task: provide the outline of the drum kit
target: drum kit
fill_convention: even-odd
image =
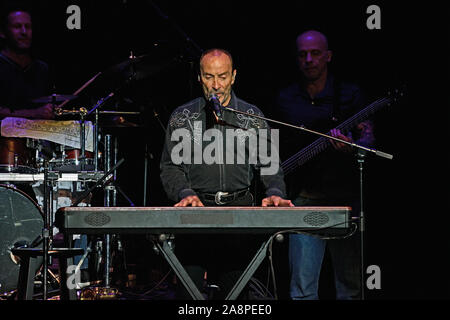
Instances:
[[[53,224],[55,211],[63,206],[90,205],[90,198],[95,188],[103,187],[104,197],[104,206],[116,206],[116,188],[114,182],[117,168],[124,160],[117,160],[117,152],[112,135],[103,130],[102,126],[123,128],[140,126],[123,118],[130,115],[139,115],[140,112],[102,110],[107,102],[115,97],[117,90],[113,91],[90,108],[65,108],[66,104],[77,98],[81,92],[103,74],[109,75],[116,73],[125,74],[125,83],[128,84],[132,81],[142,79],[147,75],[161,70],[165,64],[156,66],[148,64],[149,60],[147,56],[135,57],[131,55],[129,59],[111,68],[104,73],[97,74],[71,95],[54,94],[34,99],[32,103],[52,104],[56,120],[36,120],[20,119],[20,134],[12,134],[4,135],[3,120],[0,141],[0,296],[9,297],[14,296],[17,286],[20,264],[19,259],[11,253],[11,249],[23,247],[43,247],[45,251],[53,248],[58,230]],[[110,287],[110,258],[112,240],[109,234],[93,247],[103,247],[103,252],[96,259],[104,262],[104,291]],[[67,135],[66,125],[60,130],[58,117],[70,117],[79,129],[77,133],[77,144],[65,145],[60,138],[54,140],[55,131]],[[44,300],[47,295],[48,274],[53,275],[49,269],[53,262],[45,259],[40,272],[44,279]],[[35,129],[41,131],[48,131],[48,139],[33,134]]]

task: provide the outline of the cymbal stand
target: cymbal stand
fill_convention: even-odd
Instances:
[[[98,170],[98,148],[99,132],[98,128],[99,112],[97,108],[95,110],[95,116],[93,132],[94,138],[94,171],[97,172]]]
[[[104,275],[105,279],[105,287],[108,288],[110,287],[110,265],[111,259],[110,255],[111,251],[111,235],[106,233],[105,238],[105,250],[106,254],[105,261],[105,271]],[[111,168],[112,150],[112,146],[111,135],[105,135],[104,145],[105,149],[104,154],[104,163],[105,171],[109,171]],[[110,185],[105,186],[104,202],[104,206],[107,207],[116,206],[117,192],[114,185],[110,183]],[[112,179],[114,180],[116,173],[114,172]]]
[[[99,108],[102,106],[113,97],[115,96],[115,92],[111,92],[108,96],[99,100],[96,105],[95,105],[89,110],[85,116],[87,117],[91,115],[91,114],[95,112],[94,131],[93,133],[94,137],[94,171],[98,171],[98,155],[99,147],[98,149],[99,131],[98,125],[99,117]],[[106,167],[104,171],[107,171]]]
[[[86,116],[89,116],[95,111],[102,106],[109,100],[116,95],[115,94],[114,92],[111,92],[109,95],[104,98],[100,99],[97,103],[97,104],[92,107],[89,111]]]
[[[85,164],[86,166],[85,159],[85,115],[82,111],[80,114],[81,117],[80,122],[80,143],[81,155],[80,157],[81,171],[85,171]]]
[[[49,182],[48,175],[48,162],[46,159],[44,162],[44,194],[43,209],[45,217],[44,222],[44,227],[42,231],[43,245],[43,299],[47,301],[48,295],[48,290],[47,286],[48,276],[49,252],[51,246],[52,234],[52,225],[53,227],[52,218],[52,207],[51,203],[53,202],[51,196],[52,192],[50,191],[48,186]]]

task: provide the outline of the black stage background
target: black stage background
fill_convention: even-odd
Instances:
[[[126,119],[143,126],[135,128],[103,128],[118,139],[120,157],[126,161],[118,170],[118,184],[137,206],[144,205],[144,159],[146,146],[151,154],[146,205],[151,206],[169,205],[161,188],[159,177],[159,158],[167,119],[173,109],[200,93],[196,79],[196,48],[224,47],[233,54],[238,72],[235,90],[238,96],[257,105],[268,115],[274,115],[272,100],[277,91],[295,79],[296,73],[294,46],[296,36],[302,31],[312,28],[322,30],[328,37],[333,56],[332,68],[347,79],[360,82],[373,98],[383,97],[389,89],[407,85],[407,96],[399,103],[377,114],[377,149],[395,155],[393,160],[371,157],[366,162],[365,198],[367,223],[366,265],[378,265],[381,269],[381,290],[366,290],[368,299],[443,299],[450,298],[448,224],[448,146],[448,96],[440,95],[446,90],[440,85],[448,83],[448,23],[442,18],[446,10],[437,2],[420,5],[415,2],[345,1],[324,2],[294,1],[260,2],[228,1],[152,1],[164,15],[159,14],[150,1],[115,0],[107,1],[61,1],[35,0],[35,54],[49,64],[56,93],[70,94],[95,75],[127,59],[131,50],[136,56],[152,54],[152,66],[161,66],[169,59],[177,59],[145,80],[136,82],[120,91],[119,98],[106,105],[103,110],[142,111],[140,116]],[[98,101],[123,83],[110,76],[101,76],[74,101],[67,105],[91,108]],[[277,264],[280,297],[287,297],[286,244],[278,245]],[[366,7],[375,3],[381,7],[381,30],[368,30]],[[81,30],[68,30],[66,8],[73,3],[81,7]],[[159,266],[159,262],[153,264],[150,246],[146,263]],[[120,196],[118,205],[131,205]],[[324,297],[332,297],[326,288],[322,293]],[[192,41],[176,30],[177,25]]]

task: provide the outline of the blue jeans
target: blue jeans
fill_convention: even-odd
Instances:
[[[291,234],[289,237],[289,264],[291,277],[290,278],[290,295],[291,299],[300,300],[300,299],[309,300],[319,299],[318,292],[320,273],[325,252],[327,246],[330,253],[334,272],[336,295],[336,299],[342,300],[347,299],[359,299],[361,290],[360,275],[360,249],[359,234],[355,233],[351,238],[343,239],[324,240],[314,236],[301,234]],[[296,206],[337,205],[322,201],[319,202],[314,200],[302,198],[298,198],[293,201]],[[354,213],[357,206],[353,206]]]

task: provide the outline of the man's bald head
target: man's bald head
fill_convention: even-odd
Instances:
[[[210,59],[216,57],[216,58],[221,56],[224,55],[226,56],[221,58],[223,58],[227,57],[229,59],[231,66],[232,69],[233,67],[233,59],[231,55],[227,50],[218,48],[214,48],[204,51],[202,54],[199,61],[200,67],[201,69],[202,64],[205,59]]]
[[[328,50],[328,41],[325,35],[318,31],[313,30],[309,30],[309,31],[304,32],[297,37],[297,48],[302,45],[309,42],[313,41],[320,45],[324,51]]]

